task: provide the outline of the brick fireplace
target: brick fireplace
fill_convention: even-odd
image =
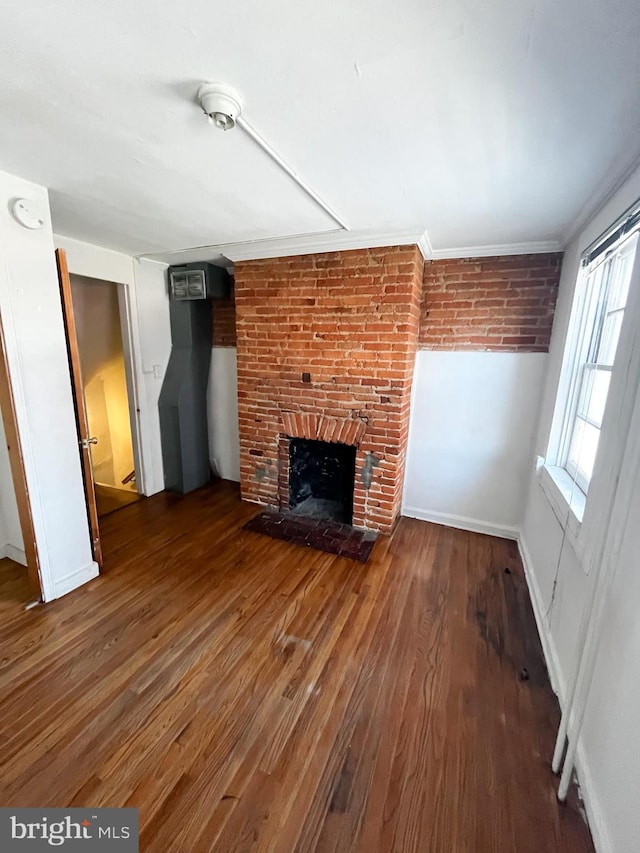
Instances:
[[[292,438],[340,444],[355,448],[355,481],[353,493],[353,526],[389,533],[400,510],[407,440],[412,374],[417,343],[424,259],[416,246],[380,248],[237,263],[235,277],[241,481],[243,499],[282,508],[289,505],[289,443]]]

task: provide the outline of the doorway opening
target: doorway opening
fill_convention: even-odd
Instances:
[[[122,327],[123,301],[123,285],[84,276],[69,274],[84,399],[90,436],[90,448],[98,517],[103,517],[141,498],[137,486],[132,426],[135,422],[130,403],[131,373],[125,349]]]

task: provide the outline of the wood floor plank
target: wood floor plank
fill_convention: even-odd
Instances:
[[[402,518],[391,537],[380,537],[365,565],[242,530],[259,508],[240,502],[236,485],[220,482],[187,496],[164,494],[136,502],[102,519],[104,573],[89,585],[49,605],[25,612],[28,586],[19,566],[0,560],[0,805],[131,806],[140,808],[141,850],[153,853],[372,853],[534,853],[557,850],[584,853],[593,849],[573,790],[566,806],[558,806],[548,762],[560,713],[549,685],[516,543]]]

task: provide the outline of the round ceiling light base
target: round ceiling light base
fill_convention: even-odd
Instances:
[[[199,103],[211,124],[225,131],[233,128],[242,112],[242,106],[240,97],[236,90],[231,87],[221,83],[204,83],[199,87],[197,95]]]

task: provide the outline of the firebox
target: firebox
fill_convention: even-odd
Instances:
[[[331,520],[347,524],[352,524],[356,448],[349,445],[297,438],[291,438],[289,444],[289,509],[295,513],[321,519]]]

